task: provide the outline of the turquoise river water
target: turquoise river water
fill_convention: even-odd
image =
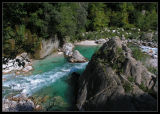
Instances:
[[[16,76],[13,74],[2,75],[6,78],[6,81],[3,81],[2,85],[3,89],[2,94],[3,98],[5,98],[12,94],[17,95],[20,93],[23,93],[28,95],[34,97],[35,101],[43,107],[43,110],[52,111],[54,111],[75,110],[74,107],[75,106],[74,102],[75,94],[73,88],[73,86],[71,85],[69,80],[70,76],[73,72],[77,72],[81,74],[87,66],[88,62],[84,63],[69,63],[63,55],[62,55],[54,57],[50,56],[49,56],[42,60],[36,60],[33,64],[33,66],[34,70],[33,70],[31,75],[25,76]],[[100,46],[76,46],[75,49],[79,51],[82,55],[90,60],[94,52],[99,49]]]

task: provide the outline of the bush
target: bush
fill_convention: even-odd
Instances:
[[[90,32],[86,35],[86,39],[89,40],[95,40],[95,35],[91,32]]]
[[[128,79],[130,82],[134,82],[134,78],[130,76],[129,75]]]
[[[154,74],[157,75],[158,75],[158,69],[155,68],[151,66],[149,66],[147,67],[148,71],[149,71]]]
[[[133,89],[133,85],[129,84],[131,83],[125,82],[123,85],[125,92],[128,93],[132,91]]]
[[[140,61],[144,61],[147,56],[147,55],[142,52],[141,49],[140,49],[136,46],[131,43],[129,43],[128,46],[132,51],[132,55],[135,59]]]
[[[148,90],[147,87],[146,88],[143,82],[139,85],[139,88],[143,90],[145,92]]]

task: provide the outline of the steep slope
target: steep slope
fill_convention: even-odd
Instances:
[[[104,110],[109,111],[137,111],[156,110],[157,102],[156,103],[156,98],[151,96],[148,92],[149,90],[152,94],[156,95],[157,86],[156,85],[156,76],[148,71],[140,62],[135,60],[132,56],[132,53],[130,49],[124,44],[122,44],[122,42],[119,37],[114,37],[104,44],[93,56],[91,60],[87,66],[84,72],[80,77],[78,83],[77,104],[77,108],[80,110],[93,110],[100,111]]]

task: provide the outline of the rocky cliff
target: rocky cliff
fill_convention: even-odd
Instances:
[[[84,72],[80,77],[78,81],[77,106],[79,110],[101,111],[105,110],[106,111],[149,111],[156,110],[157,108],[156,94],[157,90],[157,77],[153,74],[148,71],[141,63],[141,62],[135,60],[132,56],[132,51],[124,44],[122,42],[119,37],[114,37],[107,42],[93,55],[91,60],[87,66]]]
[[[36,59],[42,59],[47,56],[51,54],[52,52],[56,51],[59,47],[60,42],[59,41],[56,35],[55,37],[44,40],[42,40],[41,45],[39,50],[37,50],[34,56]]]

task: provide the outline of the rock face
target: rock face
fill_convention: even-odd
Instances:
[[[63,45],[63,51],[65,55],[70,57],[71,55],[72,57],[73,51],[72,53],[74,46],[72,43],[67,43]]]
[[[37,52],[35,53],[40,56],[37,58],[40,58],[41,59],[49,55],[54,51],[58,49],[59,45],[59,41],[57,37],[56,36],[53,38],[51,38],[47,40],[42,40],[42,43],[41,48],[39,52]]]
[[[83,73],[80,77],[78,83],[77,104],[76,104],[78,109],[81,110],[86,110],[94,111],[92,110],[100,111],[104,111],[102,110],[109,111],[148,111],[157,110],[157,104],[156,99],[146,92],[145,92],[144,88],[147,88],[147,90],[151,90],[155,92],[157,91],[156,80],[156,79],[155,75],[151,74],[141,63],[137,61],[132,57],[132,53],[131,51],[126,45],[122,44],[122,42],[119,37],[114,37],[107,42],[93,55],[91,60]]]
[[[79,63],[86,62],[88,60],[86,58],[82,56],[78,50],[74,50],[73,53],[69,59],[70,62],[75,63]]]

